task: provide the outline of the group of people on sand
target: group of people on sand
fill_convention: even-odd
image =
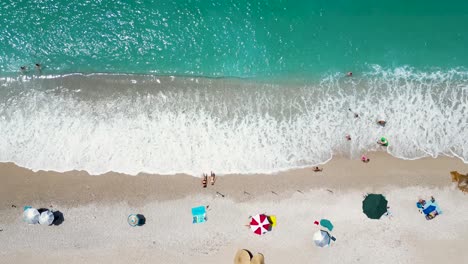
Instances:
[[[208,184],[208,175],[205,173],[203,173],[202,184],[203,188],[206,188]],[[210,184],[213,185],[214,185],[215,181],[216,181],[216,177],[214,172],[212,170],[210,173]]]

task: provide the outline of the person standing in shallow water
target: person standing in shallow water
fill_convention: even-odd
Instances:
[[[26,73],[27,69],[27,67],[25,66],[21,66],[20,69],[20,71],[22,74]]]
[[[37,63],[35,65],[36,70],[40,75],[42,71],[42,69],[41,64]]]

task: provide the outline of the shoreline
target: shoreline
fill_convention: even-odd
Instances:
[[[95,202],[118,202],[123,196],[127,198],[129,203],[142,204],[148,201],[157,200],[162,201],[180,199],[198,194],[216,195],[220,193],[231,199],[238,201],[250,200],[255,197],[270,196],[290,196],[299,191],[303,192],[311,189],[350,190],[363,190],[387,186],[405,187],[412,186],[441,187],[451,186],[449,171],[457,170],[463,173],[468,172],[468,164],[457,158],[442,157],[436,158],[424,158],[416,160],[402,160],[383,152],[373,152],[368,155],[371,159],[371,163],[363,163],[359,160],[350,159],[343,157],[335,157],[321,166],[324,172],[313,172],[311,168],[296,169],[270,174],[230,174],[217,176],[216,184],[205,189],[201,185],[201,178],[185,174],[163,175],[140,173],[135,176],[120,173],[110,172],[100,175],[91,175],[84,171],[69,171],[64,173],[51,171],[40,171],[34,172],[11,163],[0,163],[0,194],[1,208],[8,208],[12,203],[53,202],[55,197],[59,197],[62,204],[69,206],[88,204]],[[116,195],[117,189],[121,195]]]

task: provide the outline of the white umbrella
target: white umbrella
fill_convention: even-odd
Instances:
[[[29,224],[37,224],[39,221],[39,217],[40,215],[37,209],[33,208],[29,208],[25,210],[24,209],[23,216],[23,221],[24,221]]]
[[[330,240],[331,238],[329,233],[323,230],[320,230],[313,234],[313,239],[316,245],[320,247],[325,247],[329,245],[330,244]]]
[[[48,210],[41,213],[39,219],[39,223],[42,225],[50,225],[52,224],[54,220],[54,216],[52,212]]]

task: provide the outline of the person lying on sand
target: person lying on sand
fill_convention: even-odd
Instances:
[[[216,177],[214,172],[211,171],[210,180],[211,185],[214,185],[216,179],[214,178]]]
[[[204,173],[203,175],[202,184],[203,188],[206,188],[207,186],[207,178],[208,178],[207,174]]]
[[[323,168],[315,167],[313,169],[314,172],[319,172],[323,171]]]

